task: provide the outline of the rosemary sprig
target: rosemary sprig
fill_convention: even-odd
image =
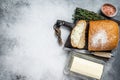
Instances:
[[[80,20],[84,20],[88,21],[93,20],[102,20],[106,18],[92,11],[89,11],[85,9],[80,8],[76,8],[75,10],[75,14],[73,16],[73,20],[75,21]]]

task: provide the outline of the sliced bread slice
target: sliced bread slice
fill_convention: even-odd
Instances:
[[[85,20],[81,20],[79,21],[78,21],[76,25],[73,29],[71,33],[71,38],[70,36],[71,40],[71,43],[72,47],[79,48],[79,49],[84,48],[85,44],[85,33],[87,24]]]

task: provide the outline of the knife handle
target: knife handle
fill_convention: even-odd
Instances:
[[[109,52],[93,52],[93,55],[106,58],[111,58],[112,56],[113,55]]]

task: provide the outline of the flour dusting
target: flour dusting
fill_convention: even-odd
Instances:
[[[93,36],[92,41],[92,45],[97,47],[99,43],[100,44],[101,44],[102,47],[107,41],[107,36],[106,31],[102,30],[101,30],[99,31]]]

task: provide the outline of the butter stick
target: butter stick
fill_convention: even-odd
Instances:
[[[101,64],[90,61],[82,58],[76,57],[78,56],[73,56],[73,61],[71,65],[70,71],[80,74],[90,77],[98,79],[100,79],[103,72],[103,67],[105,67]]]

